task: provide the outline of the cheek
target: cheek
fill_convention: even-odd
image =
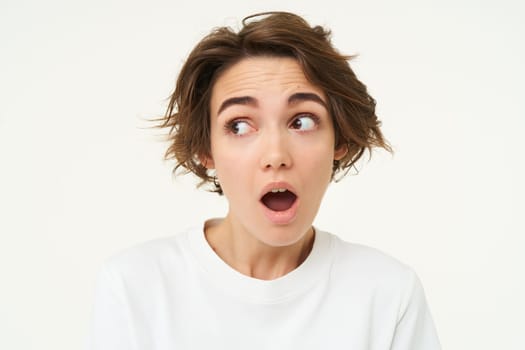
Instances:
[[[254,158],[247,152],[233,152],[229,151],[221,152],[215,152],[214,158],[216,173],[221,186],[226,194],[231,192],[237,188],[243,187],[242,184],[252,177],[248,174],[253,168],[253,164],[250,164],[251,158]]]
[[[334,156],[334,151],[331,147],[331,143],[321,142],[315,145],[311,144],[307,146],[299,148],[296,163],[300,163],[309,168],[313,172],[317,174],[327,172],[331,174]]]

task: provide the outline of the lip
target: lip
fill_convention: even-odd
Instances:
[[[259,196],[259,200],[260,199],[269,192],[273,189],[279,188],[283,188],[293,193],[297,196],[297,194],[295,190],[292,185],[286,182],[282,181],[278,182],[272,182],[263,187],[263,188]]]
[[[259,202],[267,219],[274,224],[279,225],[285,225],[293,222],[297,214],[297,210],[299,205],[299,197],[296,191],[291,184],[282,181],[280,182],[273,182],[268,184],[264,186],[259,197]],[[282,211],[276,211],[272,210],[267,207],[262,203],[261,198],[267,193],[276,188],[283,188],[293,193],[296,197],[295,201],[289,209]]]

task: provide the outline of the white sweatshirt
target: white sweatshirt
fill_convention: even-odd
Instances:
[[[305,261],[293,271],[275,280],[265,281],[246,276],[233,269],[219,258],[206,241],[202,228],[196,228],[171,237],[154,240],[129,249],[108,260],[102,268],[97,283],[92,324],[88,345],[89,350],[266,349],[434,350],[441,349],[420,281],[410,268],[372,248],[344,242],[334,235],[317,230],[312,251]]]

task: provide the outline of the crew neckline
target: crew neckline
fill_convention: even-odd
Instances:
[[[312,248],[308,256],[297,268],[278,278],[270,280],[259,279],[245,275],[231,267],[218,256],[206,239],[203,226],[189,230],[186,236],[193,255],[206,278],[225,293],[236,298],[251,303],[257,303],[270,304],[282,302],[302,293],[309,289],[321,278],[328,278],[333,258],[333,238],[331,234],[321,231],[314,227],[315,234]]]

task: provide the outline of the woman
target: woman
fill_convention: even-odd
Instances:
[[[97,286],[91,342],[91,349],[321,349],[440,349],[439,344],[419,280],[411,269],[374,249],[344,242],[335,236],[311,226],[327,187],[336,174],[346,170],[368,150],[374,147],[389,148],[380,131],[374,101],[348,65],[348,58],[338,53],[331,45],[328,32],[320,27],[311,27],[301,18],[293,14],[278,12],[255,19],[250,16],[243,21],[243,28],[237,33],[228,28],[217,28],[194,48],[181,71],[162,126],[169,129],[171,143],[166,155],[178,161],[175,170],[181,167],[195,174],[228,199],[229,209],[225,218],[208,220],[197,228],[132,248],[108,260],[101,272]]]

